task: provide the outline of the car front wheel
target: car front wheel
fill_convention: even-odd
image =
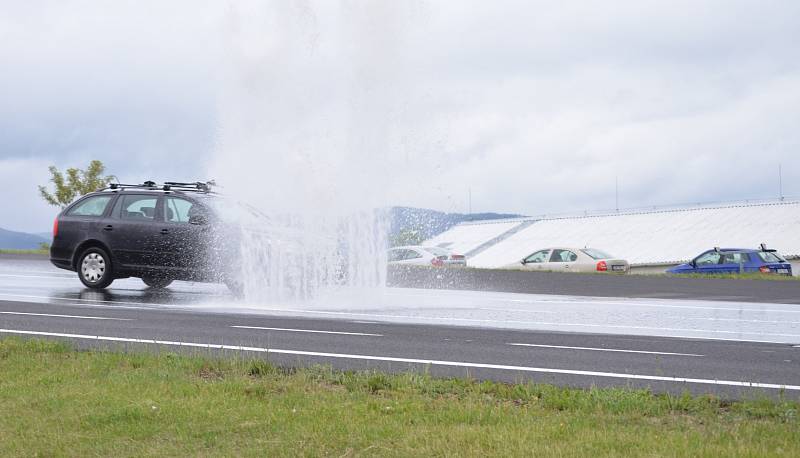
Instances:
[[[94,289],[102,289],[107,287],[114,281],[113,272],[110,258],[106,252],[102,249],[97,247],[91,247],[84,251],[79,258],[77,267],[78,275],[81,281],[86,287]]]

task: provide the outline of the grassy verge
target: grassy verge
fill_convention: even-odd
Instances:
[[[643,390],[615,389],[578,390],[528,384],[512,385],[455,379],[445,380],[410,374],[393,376],[371,372],[340,372],[321,367],[290,371],[256,360],[178,356],[170,353],[155,354],[75,351],[61,343],[10,338],[0,341],[0,454],[4,456],[184,456],[188,455],[235,456],[441,456],[618,456],[622,455],[675,456],[800,456],[800,405],[795,401],[756,400],[730,403],[709,397],[655,395]]]
[[[744,273],[742,274],[683,274],[679,275],[661,274],[667,276],[677,278],[695,278],[726,279],[749,280],[787,281],[800,281],[800,277],[792,276],[770,274],[754,273]]]
[[[679,278],[721,279],[752,280],[775,281],[800,281],[800,277],[795,276],[755,273],[733,274],[678,274],[656,273],[643,273],[631,272],[624,274],[619,273],[597,272],[574,272],[552,271],[531,271],[529,272],[577,275],[585,275],[605,277],[611,278],[621,276],[625,277],[648,278],[658,277]],[[499,270],[509,272],[525,272],[524,270],[518,269],[503,268],[495,269],[487,269],[471,267],[467,267],[467,269],[480,270],[489,270],[494,271]],[[436,268],[420,267],[428,269],[434,269]]]
[[[43,255],[41,256],[49,255],[49,250],[43,249],[0,249],[0,254],[8,254],[31,255]]]

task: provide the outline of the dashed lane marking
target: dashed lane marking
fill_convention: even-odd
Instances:
[[[246,326],[232,325],[231,328],[278,331],[290,332],[313,333],[343,335],[358,336],[367,336],[384,337],[380,334],[365,333],[353,332],[327,331],[321,330],[294,329],[288,328],[261,327],[255,326]]]
[[[77,319],[103,320],[124,321],[132,321],[134,319],[109,317],[87,316],[70,315],[37,313],[23,312],[4,311],[0,311],[0,314],[11,315],[35,316],[42,317],[72,318]]]
[[[410,358],[336,353],[255,347],[188,342],[102,336],[3,329],[0,329],[0,333],[22,335],[32,335],[87,340],[149,344],[210,349],[255,352],[270,354],[281,354],[327,358],[390,362],[441,366],[513,371],[522,372],[572,375],[592,377],[698,384],[800,391],[800,385],[744,381],[662,376],[582,370],[560,369],[453,361]]]
[[[592,351],[614,352],[631,353],[643,354],[664,355],[684,356],[695,357],[702,357],[705,355],[697,354],[692,354],[668,352],[648,351],[637,350],[619,349],[585,347],[563,346],[522,343],[508,343],[508,345],[515,346],[561,349],[568,349]]]

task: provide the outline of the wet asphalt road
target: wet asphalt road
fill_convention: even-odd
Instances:
[[[748,280],[649,275],[586,274],[483,269],[439,269],[392,266],[389,273],[388,284],[405,287],[483,291],[499,291],[512,293],[566,295],[600,297],[651,298],[800,304],[800,280],[774,281]]]
[[[65,339],[82,346],[137,348],[155,347],[194,353],[240,353],[294,366],[321,363],[344,369],[377,368],[392,371],[423,371],[442,376],[462,376],[507,381],[529,380],[573,386],[647,386],[657,391],[711,393],[727,397],[765,395],[800,399],[800,307],[778,295],[772,303],[752,300],[743,303],[720,291],[716,300],[627,299],[625,294],[604,298],[390,288],[377,292],[361,292],[330,296],[308,303],[238,302],[221,286],[177,283],[166,292],[150,291],[136,279],[118,281],[105,293],[84,290],[73,273],[54,269],[41,259],[4,257],[0,259],[0,334]]]

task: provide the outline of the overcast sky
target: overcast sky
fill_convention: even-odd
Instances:
[[[778,197],[777,166],[782,163],[784,195],[800,196],[800,1],[633,1],[601,2],[547,1],[289,2],[0,1],[0,181],[5,189],[0,206],[0,227],[35,232],[47,231],[57,210],[42,203],[35,186],[47,182],[47,165],[84,167],[90,159],[101,159],[122,181],[219,178],[230,185],[234,179],[269,180],[269,196],[303,195],[306,206],[317,196],[328,205],[336,203],[332,196],[362,196],[364,205],[394,204],[466,212],[471,188],[473,210],[534,214],[614,208],[615,180],[618,176],[621,207]]]

